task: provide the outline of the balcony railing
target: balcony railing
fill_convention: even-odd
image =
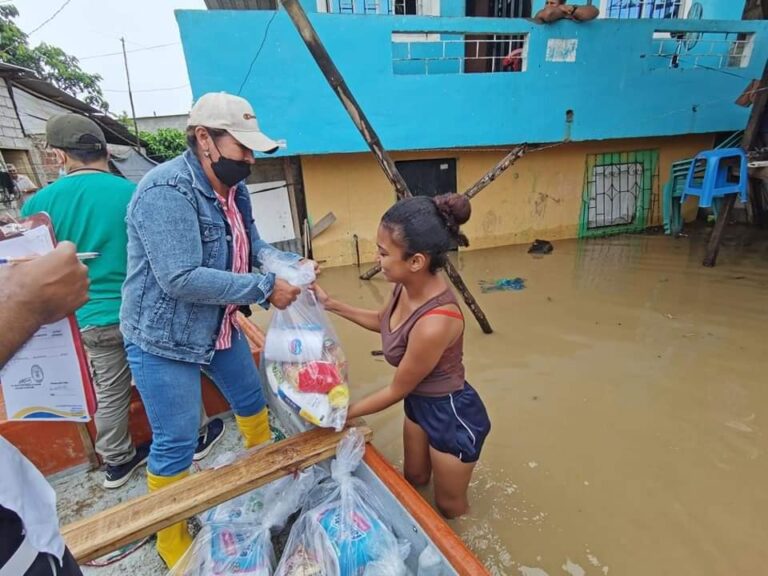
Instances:
[[[708,69],[744,68],[749,65],[753,48],[754,35],[747,33],[723,32],[701,32],[697,31],[681,32],[655,31],[653,40],[655,61],[654,68],[665,67],[687,69],[703,68]]]
[[[527,69],[528,49],[528,34],[476,34],[415,32],[401,33],[395,31],[392,35],[393,69],[394,73],[400,75],[423,75],[510,72],[521,72]]]

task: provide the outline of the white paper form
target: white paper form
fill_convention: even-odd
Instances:
[[[90,420],[88,413],[82,373],[69,320],[65,318],[55,323],[42,326],[17,354],[0,371],[0,379],[8,420],[46,420],[86,422]],[[48,229],[42,226],[31,229],[20,236],[0,241],[0,257],[20,257],[45,254],[54,248]]]

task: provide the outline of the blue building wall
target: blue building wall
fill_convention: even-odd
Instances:
[[[560,22],[548,27],[520,19],[448,18],[314,14],[309,17],[388,150],[404,150],[505,145],[522,142],[556,142],[566,135],[566,110],[574,113],[570,136],[575,141],[730,131],[744,127],[749,111],[732,103],[752,78],[759,78],[768,53],[768,22],[762,21],[598,20],[587,23]],[[289,146],[281,154],[318,154],[364,151],[368,149],[324,79],[286,14],[263,11],[178,11],[177,15],[194,97],[209,91],[238,92],[272,18],[264,46],[241,93],[253,103],[264,130],[275,138],[286,138]],[[529,34],[527,71],[516,73],[478,74],[400,75],[393,73],[392,32],[427,32],[449,34]],[[750,66],[722,70],[674,68],[658,62],[655,29],[710,32],[756,32]],[[577,40],[575,62],[557,62],[546,59],[549,40]]]

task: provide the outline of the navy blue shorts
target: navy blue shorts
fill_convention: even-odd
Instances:
[[[456,456],[460,461],[470,463],[478,460],[484,442],[492,427],[484,405],[474,388],[466,382],[463,389],[446,396],[433,397],[411,394],[404,399],[404,407],[406,416],[421,427],[426,432],[430,446],[436,450]]]

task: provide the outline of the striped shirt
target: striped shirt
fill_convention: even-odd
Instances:
[[[227,199],[217,195],[232,234],[232,272],[238,274],[245,274],[250,272],[248,236],[246,232],[240,212],[235,203],[236,187],[230,188]],[[235,304],[231,304],[226,307],[222,324],[215,346],[215,350],[225,350],[231,347],[232,332],[239,329],[236,320],[236,313],[239,306]]]

